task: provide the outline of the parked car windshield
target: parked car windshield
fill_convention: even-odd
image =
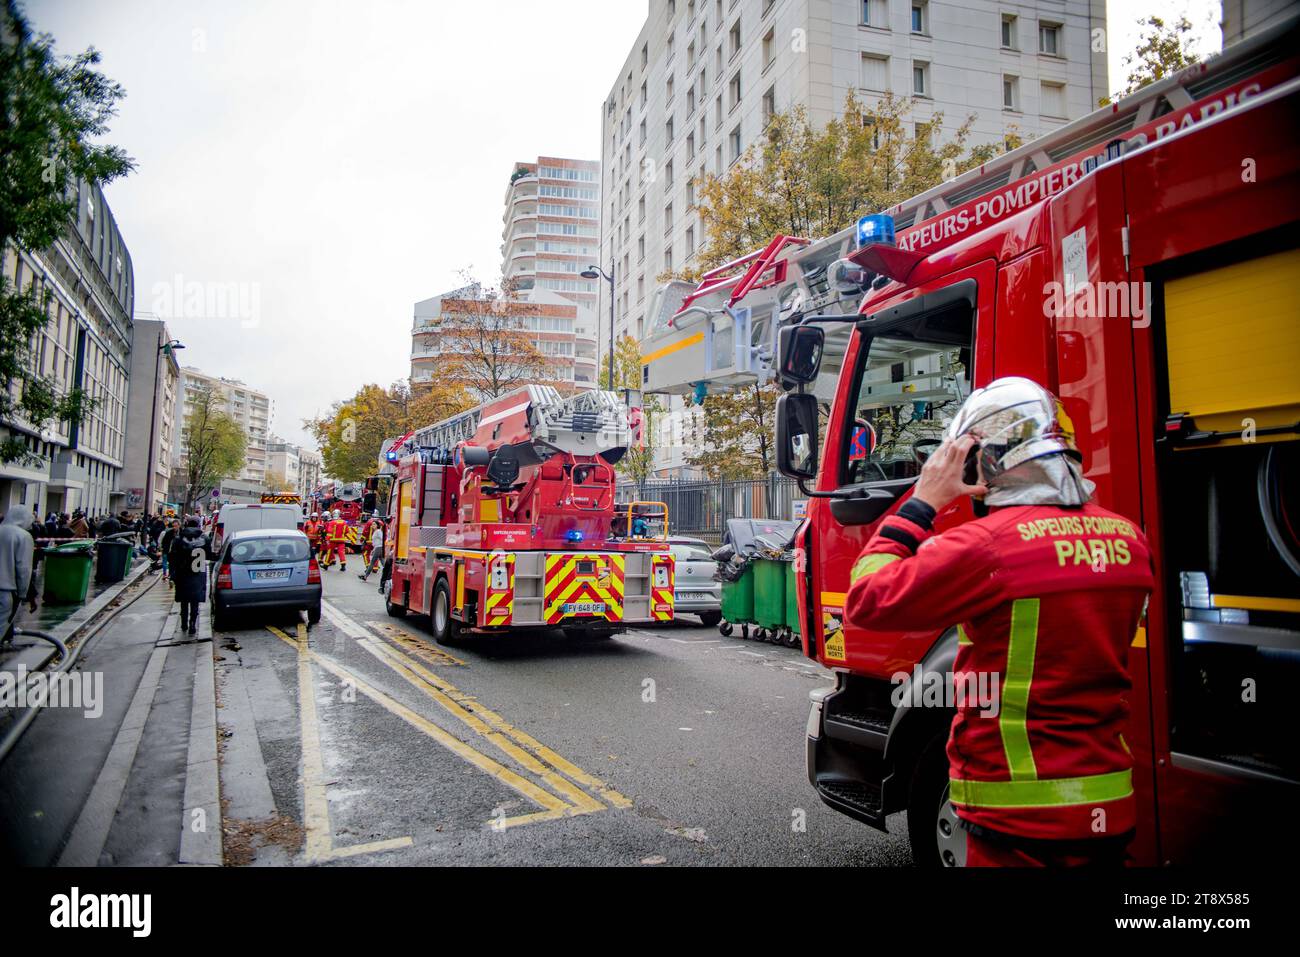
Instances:
[[[701,546],[682,544],[673,544],[672,549],[676,557],[686,560],[697,561],[712,561],[710,552]]]
[[[309,559],[309,548],[305,538],[276,537],[278,538],[262,538],[236,542],[231,549],[231,562],[235,564],[249,564],[303,561]]]

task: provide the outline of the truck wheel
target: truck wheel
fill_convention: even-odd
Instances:
[[[392,582],[390,579],[385,594],[385,608],[387,613],[390,617],[399,618],[405,617],[407,609],[404,606],[396,604],[392,601]]]
[[[705,612],[700,614],[700,618],[703,626],[707,628],[712,628],[718,625],[721,620],[721,612]]]
[[[734,627],[731,622],[723,621],[718,626],[720,633],[724,636],[729,636],[733,635]]]
[[[432,600],[432,609],[430,615],[432,633],[437,644],[453,646],[460,643],[460,624],[451,617],[452,606],[450,588],[445,578],[439,578],[435,585]]]
[[[966,834],[958,825],[958,820],[949,801],[949,763],[946,751],[947,730],[934,736],[919,759],[913,772],[907,810],[907,827],[914,865],[925,868],[942,867],[964,867],[966,858]]]

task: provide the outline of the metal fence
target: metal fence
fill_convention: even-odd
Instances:
[[[794,519],[794,503],[804,498],[794,480],[774,473],[763,479],[686,481],[674,480],[648,481],[639,488],[633,483],[619,483],[616,500],[624,506],[634,500],[662,502],[668,506],[671,534],[704,539],[716,543],[720,542],[726,520],[733,518],[788,520]]]

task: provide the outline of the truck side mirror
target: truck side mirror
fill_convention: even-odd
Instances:
[[[778,374],[784,387],[788,389],[799,385],[813,383],[818,375],[824,349],[825,333],[821,327],[813,325],[795,325],[782,328],[779,334],[779,359]]]
[[[814,395],[803,393],[787,393],[779,396],[776,408],[776,446],[778,470],[786,476],[802,480],[816,479],[818,467],[818,446],[819,424],[818,404]]]

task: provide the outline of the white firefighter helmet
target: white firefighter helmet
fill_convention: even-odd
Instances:
[[[982,475],[990,490],[984,501],[990,505],[1038,504],[1083,505],[1091,496],[1093,484],[1082,477],[1081,456],[1075,441],[1073,424],[1051,391],[1024,377],[1003,377],[971,393],[947,428],[946,437],[953,440],[969,433],[975,435],[979,444],[979,462]]]
[[[341,511],[337,509],[332,511],[332,518],[336,520],[341,519]]]

